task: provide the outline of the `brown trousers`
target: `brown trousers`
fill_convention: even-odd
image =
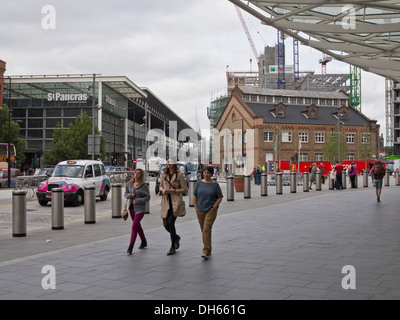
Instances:
[[[213,209],[211,208],[210,210],[206,212],[200,211],[196,211],[202,234],[204,248],[203,246],[203,253],[210,255],[212,250],[211,242],[211,238],[212,228],[214,221],[216,220],[217,214],[218,209]]]

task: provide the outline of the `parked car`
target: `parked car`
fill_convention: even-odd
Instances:
[[[0,169],[0,188],[6,188],[8,183],[8,168],[4,169]],[[17,177],[22,176],[21,170],[12,168],[11,171],[11,179],[10,183],[11,183],[10,187],[14,188]]]
[[[101,161],[85,160],[71,160],[61,162],[57,165],[51,178],[40,183],[37,190],[37,197],[40,205],[46,205],[51,199],[51,189],[56,188],[62,188],[64,191],[64,201],[71,203],[76,206],[78,206],[84,202],[84,188],[87,186],[95,186],[95,196],[99,197],[103,202],[107,199],[110,188],[110,182],[108,176],[107,178],[105,167]]]
[[[159,192],[159,187],[161,182],[161,178],[163,171],[167,166],[167,162],[162,162],[164,163],[161,163],[159,172],[157,176],[155,188],[155,193],[158,194]],[[189,179],[190,181],[189,173],[187,169],[187,166],[185,162],[178,162],[177,165],[179,169],[185,177],[186,179],[187,185],[189,185]]]

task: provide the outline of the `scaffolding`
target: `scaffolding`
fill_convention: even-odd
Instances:
[[[385,98],[386,130],[386,147],[393,147],[394,137],[393,138],[394,128],[394,113],[393,92],[393,81],[387,78],[385,80]]]
[[[350,65],[350,105],[356,109],[361,112],[361,68],[358,67],[353,65]]]

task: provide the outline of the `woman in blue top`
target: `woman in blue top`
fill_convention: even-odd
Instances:
[[[202,233],[204,248],[201,257],[205,259],[209,258],[212,249],[211,244],[211,233],[212,227],[217,215],[217,211],[223,197],[221,189],[218,183],[211,179],[214,171],[212,166],[207,166],[203,172],[204,179],[198,181],[194,189],[193,196],[193,201]]]

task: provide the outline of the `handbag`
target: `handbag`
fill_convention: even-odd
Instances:
[[[121,211],[121,215],[124,220],[126,221],[128,217],[128,203],[129,199],[127,199]]]

